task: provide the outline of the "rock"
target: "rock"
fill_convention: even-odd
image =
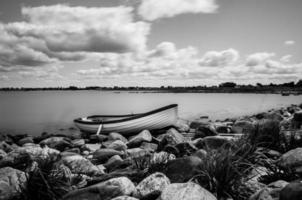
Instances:
[[[231,133],[232,132],[232,128],[230,126],[224,125],[220,125],[215,128],[215,129],[217,133]]]
[[[254,131],[255,127],[253,123],[249,121],[243,120],[239,120],[241,121],[236,121],[233,126],[232,129],[233,132],[236,133],[252,133]]]
[[[189,126],[190,128],[195,129],[199,127],[200,126],[204,126],[209,124],[209,120],[208,117],[206,118],[200,119],[192,121]]]
[[[152,141],[152,137],[151,133],[147,130],[144,130],[137,135],[131,138],[130,139],[128,143],[127,144],[127,145],[129,148],[138,147],[140,146],[142,142],[150,142]]]
[[[296,112],[295,111],[293,118],[294,121],[298,122],[302,122],[302,111],[301,110]]]
[[[153,143],[143,142],[140,147],[142,149],[146,150],[150,152],[155,152],[157,150],[158,146],[157,144]]]
[[[302,194],[302,183],[300,182],[298,183],[290,183],[286,186],[280,191],[280,196],[279,200],[301,200]]]
[[[89,136],[89,141],[92,143],[97,143],[105,141],[109,138],[107,137],[109,136],[100,134],[98,135],[94,134]]]
[[[27,143],[34,143],[33,137],[29,136],[30,137],[26,137],[24,138],[19,140],[18,143],[21,147],[22,146]]]
[[[91,176],[95,176],[100,175],[105,173],[98,168],[98,167],[94,165],[88,160],[82,156],[80,155],[72,155],[70,156],[66,156],[62,158],[62,160],[63,164],[67,166],[71,171],[72,173],[77,174],[82,174]]]
[[[177,183],[171,184],[164,189],[161,194],[158,200],[217,200],[215,196],[208,191],[197,184],[190,182],[186,183]]]
[[[144,156],[149,155],[150,155],[150,152],[144,149],[138,148],[133,148],[131,149],[127,149],[127,151],[126,151],[128,156],[133,157],[135,158]]]
[[[127,145],[121,140],[114,140],[116,141],[112,141],[107,147],[107,148],[112,149],[119,151],[126,151],[127,147]]]
[[[281,121],[284,119],[280,112],[276,111],[274,111],[267,113],[265,116],[265,118],[271,120],[280,122]]]
[[[207,152],[205,150],[201,149],[197,150],[193,155],[193,156],[199,157],[201,160],[206,159],[207,155]]]
[[[123,164],[123,160],[119,155],[115,155],[113,156],[103,165],[107,168],[105,169],[109,169],[109,171],[111,171],[118,168],[119,166]]]
[[[287,152],[281,156],[278,162],[278,164],[282,167],[296,168],[296,169],[302,166],[302,148],[297,148],[292,150],[291,150]]]
[[[52,137],[45,139],[40,142],[40,145],[46,145],[51,148],[58,149],[56,150],[62,151],[66,149],[67,148],[71,148],[72,146],[72,145],[69,139],[65,137]]]
[[[179,183],[187,181],[193,177],[197,172],[198,171],[198,167],[202,164],[202,160],[200,158],[193,156],[187,156],[189,157],[178,158],[167,162],[166,169],[165,173],[172,183]]]
[[[263,189],[258,191],[249,198],[249,200],[273,200],[272,196],[270,194],[269,189],[265,188]]]
[[[175,146],[177,148],[179,152],[179,156],[183,157],[183,156],[187,155],[191,155],[193,153],[197,150],[199,150],[190,142],[183,142],[185,143],[180,143]]]
[[[8,153],[0,162],[0,167],[3,166],[13,166],[18,165],[29,162],[30,161],[35,161],[39,162],[47,160],[50,161],[56,161],[60,153],[59,151],[46,147],[42,148],[38,145],[35,146],[33,146],[19,147]]]
[[[212,125],[204,125],[197,127],[195,132],[194,139],[201,138],[203,138],[207,136],[214,136],[218,134],[216,131],[214,126]]]
[[[7,144],[5,141],[1,141],[0,144],[0,149],[1,149],[7,153],[8,153],[14,149],[10,146],[12,145]]]
[[[5,167],[0,169],[0,199],[3,200],[8,200],[20,198],[24,189],[26,188],[27,182],[27,178],[25,173],[19,170],[11,168],[12,167]]]
[[[134,185],[128,178],[124,177],[120,177],[118,178],[114,178],[107,181],[96,184],[79,190],[73,191],[69,193],[65,196],[62,198],[65,200],[82,200],[86,199],[93,200],[109,200],[115,197],[122,196],[130,196],[134,194],[136,194],[136,189]]]
[[[108,135],[108,140],[114,140],[112,141],[117,140],[121,140],[122,141],[126,144],[128,141],[125,137],[118,133],[113,132]]]
[[[4,150],[0,149],[0,160],[8,154],[4,151]]]
[[[116,197],[110,200],[140,200],[138,199],[133,197],[127,196],[118,196],[120,197]]]
[[[269,192],[272,197],[275,198],[279,199],[280,193],[280,192],[283,188],[289,184],[288,182],[282,180],[278,180],[278,181],[273,182],[268,185],[268,187],[270,190],[270,192]]]
[[[61,154],[65,152],[69,152],[77,154],[81,154],[81,150],[78,148],[70,148],[72,149],[68,149],[61,153]]]
[[[140,182],[136,187],[138,194],[139,197],[142,198],[151,194],[152,193],[159,191],[160,192],[167,186],[170,184],[170,180],[162,173],[157,172],[153,174],[152,174]]]
[[[258,181],[259,178],[263,176],[268,175],[269,171],[267,168],[262,166],[258,166],[258,167],[253,168],[250,173],[248,177],[249,177],[249,180],[254,181]]]
[[[168,161],[176,159],[175,155],[167,153],[167,152],[162,151],[158,153],[154,153],[151,155],[150,162],[153,163],[167,163]]]
[[[111,157],[115,155],[117,155],[122,156],[123,154],[122,152],[114,150],[115,149],[99,149],[94,152],[93,153],[93,158],[99,161],[100,162],[104,162],[106,161]]]
[[[102,147],[102,145],[100,144],[85,144],[85,148],[91,152],[94,152]]]
[[[83,139],[75,139],[71,141],[71,144],[76,147],[80,147],[84,145],[85,145],[85,140]]]
[[[179,133],[176,129],[172,128],[170,129],[165,133],[167,134],[164,134],[163,138],[160,143],[161,148],[162,148],[167,145],[171,145],[173,146],[180,143],[185,142],[185,139],[183,135]]]
[[[223,147],[227,148],[231,146],[231,140],[229,138],[221,136],[208,136],[204,138],[203,138],[202,142],[203,142],[206,148],[215,149],[217,149]],[[197,144],[196,146],[198,146]]]

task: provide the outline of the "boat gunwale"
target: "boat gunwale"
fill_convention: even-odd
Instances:
[[[169,109],[174,108],[178,106],[178,104],[170,104],[172,105],[165,106],[148,112],[139,114],[120,115],[96,115],[88,116],[87,119],[91,118],[104,117],[113,117],[111,118],[118,117],[125,117],[127,118],[117,120],[103,121],[83,121],[82,118],[78,118],[74,120],[75,123],[86,124],[96,125],[97,124],[107,124],[118,123],[132,120],[144,117],[150,115],[158,113]]]

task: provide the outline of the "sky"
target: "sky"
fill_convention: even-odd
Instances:
[[[68,86],[72,85],[81,87],[93,86],[168,86],[216,85],[222,82],[232,81],[240,84],[271,83],[279,83],[302,80],[302,41],[301,36],[302,0],[140,0],[0,0],[0,87],[47,87]]]

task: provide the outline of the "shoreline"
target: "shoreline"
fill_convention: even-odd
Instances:
[[[232,194],[232,199],[237,200],[238,195],[242,195],[246,199],[270,188],[268,195],[275,195],[274,185],[276,181],[283,181],[281,186],[277,184],[278,194],[283,195],[283,189],[292,185],[291,181],[302,180],[302,175],[295,171],[286,171],[285,165],[291,167],[295,170],[299,170],[301,166],[294,161],[286,159],[294,154],[295,158],[302,161],[302,155],[300,151],[302,144],[302,105],[293,105],[251,115],[220,121],[211,122],[205,117],[194,121],[182,122],[173,127],[156,131],[145,130],[128,137],[113,132],[107,135],[94,135],[76,132],[75,134],[55,134],[43,133],[39,136],[23,135],[0,135],[0,180],[5,180],[0,187],[10,188],[5,190],[0,189],[10,199],[52,199],[55,194],[55,199],[74,200],[81,198],[95,198],[102,194],[106,199],[130,199],[134,200],[145,199],[158,199],[163,194],[167,193],[166,189],[176,187],[180,192],[193,191],[193,194],[186,192],[186,195],[202,195],[206,193],[216,199],[226,198],[226,195]],[[218,184],[225,193],[217,193],[216,189],[209,186]],[[210,179],[201,180],[197,178],[206,172]],[[272,166],[284,171],[285,175],[277,171],[270,171]],[[110,185],[116,186],[114,190],[110,189]],[[160,185],[161,187],[155,189],[153,185]],[[183,191],[178,183],[185,187]],[[227,187],[228,183],[233,187]]]

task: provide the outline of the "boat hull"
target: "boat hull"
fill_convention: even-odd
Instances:
[[[86,123],[80,120],[75,120],[75,124],[81,131],[91,133],[97,133],[101,124],[101,133],[104,134],[112,132],[117,132],[125,135],[126,134],[136,133],[146,129],[149,130],[163,129],[163,128],[175,125],[177,120],[177,106],[175,106],[165,109],[161,109],[157,112],[154,111],[149,113],[132,115],[136,117],[129,117],[129,119],[125,118],[124,120],[117,120],[116,122],[96,123]]]

